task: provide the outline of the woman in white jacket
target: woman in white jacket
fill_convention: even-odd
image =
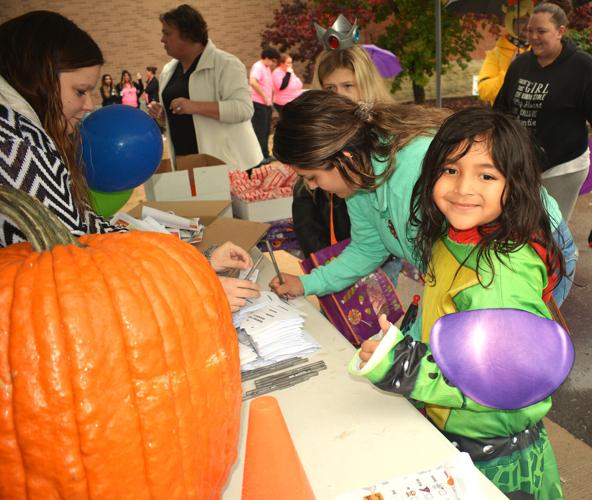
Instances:
[[[161,103],[151,103],[149,110],[151,115],[161,121],[166,120],[171,156],[175,162],[175,156],[204,153],[217,157],[233,168],[248,169],[259,164],[262,159],[261,151],[251,124],[253,109],[245,66],[235,56],[218,49],[208,37],[207,25],[200,13],[188,5],[182,5],[161,15],[162,31],[162,41],[168,54],[174,58],[164,67],[160,76],[161,94]]]

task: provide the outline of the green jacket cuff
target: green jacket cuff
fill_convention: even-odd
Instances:
[[[357,376],[363,376],[369,379],[373,383],[378,383],[385,377],[392,365],[394,356],[394,347],[402,340],[404,336],[396,326],[392,325],[391,326],[380,342],[376,350],[363,368],[359,368],[361,360],[359,356],[360,348],[356,353],[350,362],[348,369],[351,374]]]

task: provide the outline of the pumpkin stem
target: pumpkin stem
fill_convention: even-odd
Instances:
[[[13,224],[21,230],[35,251],[43,251],[50,250],[56,245],[74,245],[83,247],[58,218],[39,201],[20,190],[7,185],[0,185],[0,213],[10,219]]]

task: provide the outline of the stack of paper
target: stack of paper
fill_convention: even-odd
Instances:
[[[110,224],[125,227],[131,230],[136,230],[166,233],[175,235],[181,239],[190,243],[197,243],[203,239],[204,226],[199,222],[199,218],[187,218],[183,217],[146,206],[142,206],[142,219],[137,219],[126,213],[122,212],[118,212],[111,218]]]
[[[241,370],[251,369],[292,357],[301,356],[314,352],[320,348],[319,344],[304,330],[304,314],[272,292],[262,292],[260,297],[248,300],[246,306],[233,315],[233,319],[239,333],[241,364]]]

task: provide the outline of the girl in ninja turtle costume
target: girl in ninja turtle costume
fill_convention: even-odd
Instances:
[[[553,288],[564,272],[563,256],[553,238],[540,194],[540,178],[526,129],[510,118],[489,109],[464,109],[446,120],[427,150],[420,177],[413,190],[411,211],[410,223],[419,229],[414,242],[418,257],[427,269],[423,303],[421,342],[416,342],[394,329],[380,341],[367,340],[349,365],[353,374],[366,376],[379,388],[404,395],[413,400],[424,403],[427,416],[459,450],[469,453],[475,464],[508,498],[526,498],[555,500],[563,498],[555,457],[542,420],[551,407],[551,397],[527,407],[508,411],[482,406],[469,398],[445,379],[431,354],[429,343],[431,326],[442,316],[459,311],[494,308],[509,308],[523,310],[545,318],[552,318],[546,305]],[[380,326],[385,333],[391,327],[383,315]],[[372,356],[380,343],[382,348]]]

